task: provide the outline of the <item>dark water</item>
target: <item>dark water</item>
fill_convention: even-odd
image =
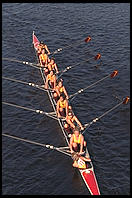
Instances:
[[[70,44],[85,38],[89,35],[93,38],[90,44],[85,44],[65,50],[55,56],[59,68],[64,68],[67,66],[91,57],[90,53],[96,55],[99,51],[102,56],[102,65],[98,68],[94,68],[95,62],[92,60],[89,62],[80,65],[68,72],[63,77],[65,86],[70,94],[104,77],[115,69],[119,69],[119,75],[113,79],[108,79],[82,94],[77,96],[72,105],[76,114],[83,124],[102,114],[119,102],[112,94],[114,93],[121,97],[130,96],[130,5],[126,3],[88,3],[84,4],[54,3],[9,3],[2,5],[2,57],[14,57],[19,60],[24,60],[32,62],[36,61],[35,55],[32,46],[32,31],[34,30],[40,40],[44,40],[51,51]],[[70,158],[55,152],[47,150],[38,146],[32,145],[4,137],[2,137],[2,191],[3,195],[7,195],[11,194],[18,195],[46,195],[44,194],[61,195],[71,194],[78,195],[87,195],[89,193],[79,174],[78,175],[72,167],[72,162]],[[128,195],[130,190],[130,126],[130,105],[121,106],[90,127],[85,136],[90,154],[93,159],[94,167],[101,193],[105,195]],[[65,142],[60,128],[57,122],[47,117],[23,110],[8,106],[2,105],[2,125],[3,133],[7,133],[38,142],[43,143],[49,143],[58,146],[64,146]],[[35,109],[41,109],[45,111],[53,111],[46,93],[28,86],[4,80],[2,82],[3,86],[2,93],[3,101],[14,103]],[[3,61],[2,70],[2,75],[21,80],[38,84],[42,83],[39,71],[33,68],[17,63],[7,61]]]

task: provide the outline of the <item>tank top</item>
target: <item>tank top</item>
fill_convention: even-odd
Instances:
[[[48,77],[48,81],[49,80],[52,82],[54,82],[54,74],[52,77],[49,73]]]
[[[61,108],[66,108],[66,100],[62,101],[61,102],[60,100],[59,105]]]
[[[73,136],[74,143],[80,144],[81,142],[81,134],[79,134],[78,140],[75,135],[74,133]]]
[[[52,65],[49,63],[48,67],[49,71],[54,70],[55,66],[54,64]]]
[[[41,54],[40,57],[41,60],[45,62],[47,59],[47,55],[45,54]]]
[[[63,93],[64,89],[63,87],[59,88],[61,87],[58,87],[59,92],[62,93]]]

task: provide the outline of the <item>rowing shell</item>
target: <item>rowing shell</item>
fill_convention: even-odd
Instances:
[[[89,190],[89,191],[91,194],[92,195],[100,195],[100,193],[97,181],[95,175],[92,162],[90,162],[90,167],[88,167],[88,168],[84,170],[78,169],[86,185]],[[69,147],[69,142],[70,140],[67,133],[64,128],[64,121],[60,120],[62,119],[57,118],[58,121],[61,128],[63,134],[65,138],[67,144]],[[40,43],[34,32],[34,30],[32,36],[33,41],[33,45],[35,50],[38,62],[39,64],[39,60],[37,55],[37,51],[39,43]],[[53,97],[53,93],[48,90],[47,92],[55,114],[56,116],[56,103]],[[40,70],[41,76],[43,80],[44,84],[45,84],[46,77],[44,73],[42,68],[40,66]],[[86,157],[89,157],[88,149],[86,147]]]

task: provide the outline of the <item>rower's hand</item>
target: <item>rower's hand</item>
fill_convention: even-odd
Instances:
[[[61,116],[62,115],[58,114],[58,118],[61,118]]]
[[[84,154],[84,152],[79,152],[79,156],[80,155]]]
[[[82,132],[84,129],[84,127],[81,127]]]

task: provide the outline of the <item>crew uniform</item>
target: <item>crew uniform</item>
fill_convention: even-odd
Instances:
[[[64,123],[64,127],[70,138],[71,136],[71,135],[73,131],[72,132],[73,128],[74,127],[71,127],[69,123],[67,121]],[[70,117],[70,121],[75,125],[76,125],[75,121],[73,117],[75,116],[73,114],[71,119]]]
[[[81,139],[81,134],[79,134],[78,140],[75,135],[74,133],[73,135],[73,142],[77,144],[77,151],[81,150],[80,149]],[[83,146],[83,150],[87,149],[85,148],[87,147]]]
[[[64,92],[64,86],[60,87],[57,85],[56,88],[57,89],[61,96]],[[56,93],[56,96],[54,96],[55,101],[57,102],[59,98],[59,96],[57,92],[57,91],[53,92]]]
[[[62,101],[59,102],[59,107],[65,109],[66,107],[66,100]]]
[[[53,64],[49,63],[48,66],[48,70],[51,71],[51,70],[55,71],[55,65],[56,63]]]
[[[42,65],[45,65],[47,62],[48,57],[47,54],[40,54],[39,59],[40,57],[40,63],[41,61]]]
[[[55,75],[50,76],[52,75],[51,74],[48,74],[47,78],[48,76],[48,81],[50,81],[51,88],[54,88],[54,81]]]
[[[63,112],[60,112],[61,116],[63,116],[66,114],[66,100],[62,101],[59,101],[59,108],[62,108],[63,110]],[[62,114],[63,114],[64,115],[62,115]]]

